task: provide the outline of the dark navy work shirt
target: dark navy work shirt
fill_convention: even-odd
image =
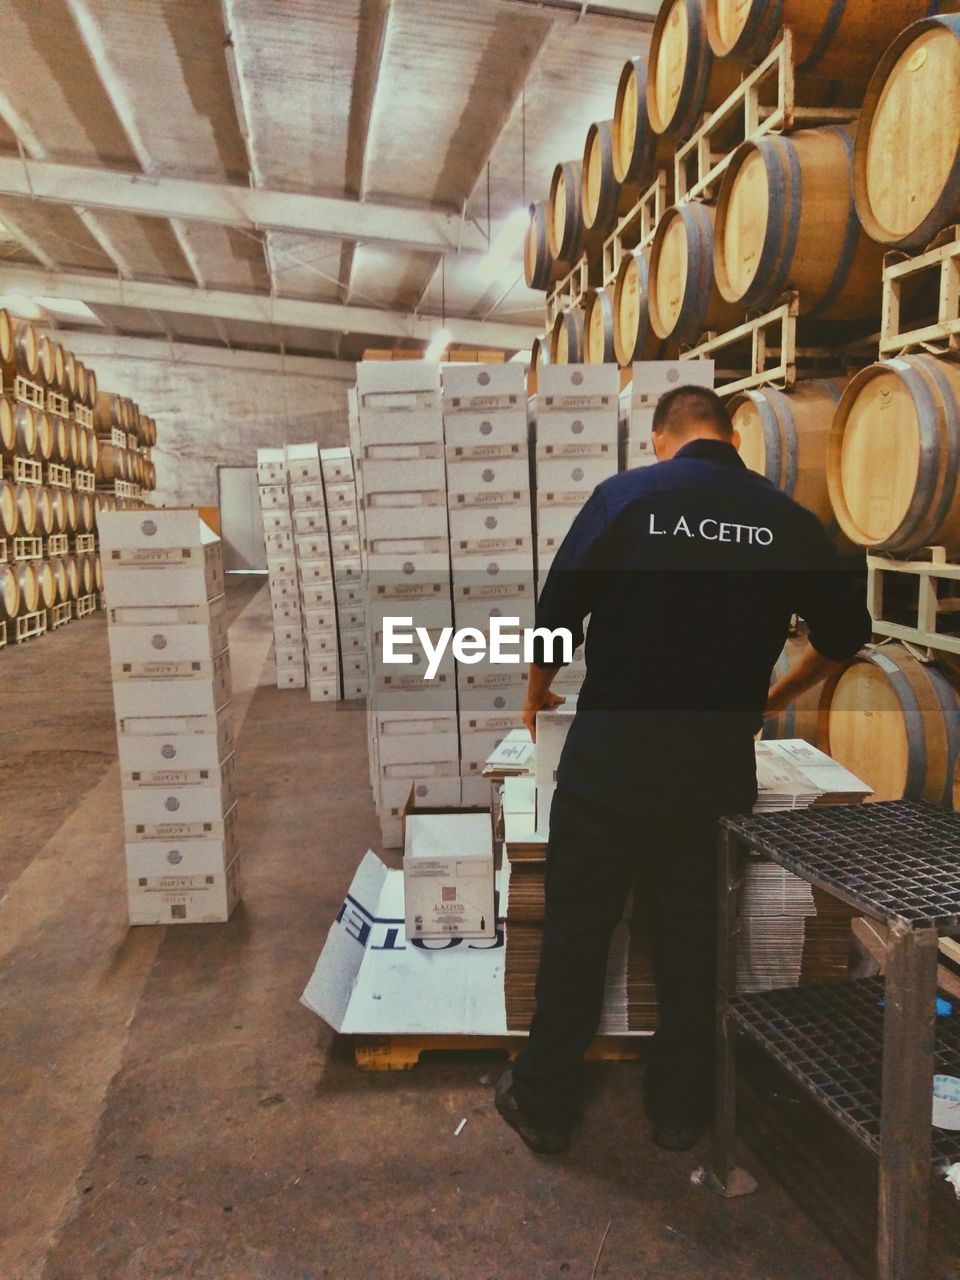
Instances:
[[[818,519],[744,465],[732,443],[700,438],[681,448],[672,460],[619,474],[599,485],[576,518],[555,559],[539,598],[536,626],[569,629],[579,646],[588,616],[585,652],[587,674],[557,775],[561,785],[609,808],[667,814],[694,808],[718,813],[748,810],[756,800],[754,737],[761,725],[772,670],[782,650],[793,612],[807,620],[811,644],[826,658],[847,660],[869,639],[871,627],[861,588],[844,568]]]

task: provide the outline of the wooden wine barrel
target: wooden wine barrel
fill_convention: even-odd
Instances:
[[[98,438],[93,430],[87,429],[86,434],[87,435],[88,463],[87,470],[96,472],[97,465],[99,457],[100,444]]]
[[[40,589],[34,561],[22,561],[16,567],[20,596],[20,615],[34,613],[38,611],[40,600]]]
[[[648,302],[650,321],[658,337],[691,344],[707,329],[723,330],[732,327],[742,318],[742,311],[723,299],[716,285],[713,269],[714,223],[716,212],[713,207],[696,202],[668,208],[657,226],[650,257]]]
[[[156,420],[152,418],[150,420],[150,433],[149,446],[152,447],[156,445],[158,440],[158,434]]]
[[[829,496],[840,527],[855,544],[901,554],[930,545],[945,545],[952,557],[960,548],[960,365],[923,354],[882,361],[863,370],[850,381],[836,410],[829,444],[828,463]]]
[[[77,599],[81,593],[80,590],[80,575],[76,556],[72,554],[62,558],[64,566],[67,575],[68,585],[68,599]]]
[[[95,589],[99,592],[103,592],[104,586],[102,564],[102,559],[100,553],[96,553],[92,556],[94,569],[94,583]]]
[[[56,585],[56,603],[62,604],[70,599],[69,588],[69,579],[64,557],[55,557],[50,562]]]
[[[612,285],[605,288],[591,289],[587,294],[585,306],[584,333],[584,360],[589,363],[613,363],[616,359],[614,343],[614,290]]]
[[[844,387],[842,379],[800,381],[788,395],[769,387],[735,394],[726,404],[740,438],[739,453],[747,467],[764,476],[789,496],[815,514],[831,535],[837,538],[839,530],[830,501],[827,480],[827,455],[834,414]]]
[[[124,429],[124,408],[122,398],[112,393],[99,390],[94,408],[94,425],[98,431],[108,433],[113,428]]]
[[[761,737],[766,740],[800,738],[818,747],[820,732],[820,708],[821,686],[817,685],[799,696],[777,715],[764,719]],[[791,647],[789,643],[784,649],[771,675],[771,686],[785,675],[794,664],[800,645],[795,645],[795,652],[791,653]]]
[[[957,765],[960,760],[960,700],[953,684],[938,667],[918,661],[897,643],[865,650],[825,684],[821,699],[821,730],[824,750],[874,789],[873,800],[924,799],[954,808],[960,800],[956,790]]]
[[[13,565],[0,563],[0,621],[11,621],[20,613],[20,594],[19,577]]]
[[[64,490],[65,514],[66,532],[72,535],[77,532],[78,526],[78,509],[77,496],[72,490]]]
[[[560,312],[557,316],[551,333],[551,363],[561,364],[582,363],[584,358],[584,312],[578,306],[569,310]]]
[[[144,487],[151,491],[155,490],[157,477],[156,468],[152,461],[147,461],[145,465],[145,478]],[[549,362],[549,351],[548,344],[541,338],[534,341],[540,344],[539,350],[540,354],[536,368]],[[534,394],[536,390],[536,384],[530,390],[530,394]]]
[[[65,349],[64,354],[64,375],[65,379],[64,392],[72,401],[76,398],[77,384],[76,358],[73,352]]]
[[[86,405],[87,393],[87,374],[86,367],[81,361],[77,360],[75,367],[76,391],[75,397],[77,402],[82,405]]]
[[[47,414],[43,411],[34,409],[33,413],[36,433],[36,456],[43,461],[49,461],[53,458],[54,446],[54,432],[53,425]]]
[[[945,227],[960,220],[960,15],[927,18],[910,26],[898,36],[879,62],[866,94],[858,127],[854,171],[854,188],[857,211],[868,234],[881,243],[905,249],[922,249]]]
[[[55,489],[51,491],[51,501],[53,521],[54,526],[52,532],[57,533],[66,532],[66,520],[67,516],[65,490]]]
[[[524,243],[524,271],[526,284],[529,288],[547,291],[553,283],[569,273],[572,264],[555,259],[550,248],[548,230],[548,201],[540,201],[530,205],[530,219]],[[152,434],[153,421],[149,419],[150,427],[146,435]],[[148,437],[144,442],[148,445],[152,442]]]
[[[789,288],[799,291],[801,314],[833,320],[869,320],[880,315],[882,284],[882,249],[863,233],[852,197],[853,126],[829,126],[741,144],[726,171],[717,206],[713,265],[721,296],[743,308],[766,307]]]
[[[22,484],[16,484],[16,502],[18,514],[17,531],[17,536],[35,536],[37,521],[37,505],[35,487]]]
[[[45,336],[39,339],[39,367],[38,372],[40,380],[45,386],[54,386],[55,368],[55,344],[49,337]]]
[[[78,516],[78,532],[87,533],[93,532],[95,526],[94,505],[92,496],[88,493],[79,493],[76,497]]]
[[[650,323],[648,295],[650,250],[636,250],[623,253],[614,288],[613,308],[614,318],[614,356],[621,367],[630,367],[636,361],[652,360],[656,357],[660,343]]]
[[[77,559],[78,568],[80,579],[80,595],[88,595],[95,590],[95,584],[93,558],[91,554],[81,554]]]
[[[16,431],[14,419],[12,402],[5,399],[0,399],[0,453],[7,455],[14,454],[16,447]]]
[[[79,453],[79,441],[80,429],[76,422],[70,419],[66,420],[66,426],[68,441],[68,448],[70,465],[75,466],[77,465]]]
[[[58,589],[57,580],[52,563],[48,560],[34,561],[36,571],[39,596],[39,608],[50,609],[57,603]]]
[[[77,436],[77,448],[76,467],[84,471],[89,470],[89,454],[88,431],[82,427],[78,427]]]
[[[604,121],[591,124],[586,136],[581,170],[582,174],[581,204],[584,228],[605,238],[612,231],[621,212],[626,212],[635,202],[639,192],[634,186],[625,187],[616,176],[614,162],[614,121]]]
[[[698,125],[704,112],[720,105],[739,83],[741,73],[737,64],[714,58],[707,36],[705,0],[665,0],[657,14],[650,48],[647,84],[647,111],[653,132],[677,141],[687,138]]]
[[[0,309],[0,365],[4,378],[13,378],[15,374],[15,359],[14,354],[15,328],[13,319],[5,309]]]
[[[29,322],[9,319],[12,326],[12,351],[9,359],[4,358],[4,375],[11,380],[18,375],[35,382],[39,372],[39,341],[36,331]]]
[[[616,95],[613,128],[613,165],[615,178],[624,185],[633,187],[642,192],[654,179],[658,170],[666,169],[672,173],[673,143],[653,130],[647,108],[647,57],[643,56],[629,59],[622,69]]]
[[[551,184],[547,220],[549,249],[554,259],[574,263],[581,255],[584,245],[584,229],[582,217],[581,190],[581,161],[572,161],[559,164],[555,167]]]
[[[54,343],[54,389],[63,394],[66,388],[66,354],[62,345],[58,343]]]
[[[707,35],[715,57],[727,57],[756,64],[761,62],[775,44],[782,26],[790,26],[794,40],[794,55],[798,71],[840,80],[865,87],[886,47],[909,24],[947,6],[926,0],[893,0],[887,4],[872,0],[780,0],[780,4],[765,0],[706,0]]]
[[[57,415],[48,415],[50,421],[53,438],[53,452],[52,457],[55,462],[61,465],[66,465],[69,461],[70,437],[67,420]]]
[[[98,392],[98,384],[96,375],[94,369],[87,369],[87,385],[86,406],[93,409],[97,402]]]
[[[35,535],[39,537],[48,537],[53,533],[57,531],[54,523],[53,502],[50,489],[44,486],[34,486],[36,516]],[[58,493],[68,492],[59,489]]]
[[[17,492],[16,486],[11,481],[0,479],[0,537],[12,537],[16,535],[18,529],[19,519]]]
[[[2,400],[0,404],[0,417],[9,414],[14,438],[13,454],[25,458],[33,458],[37,447],[37,428],[33,409],[27,404]],[[0,431],[0,435],[7,436],[10,430],[9,426]]]

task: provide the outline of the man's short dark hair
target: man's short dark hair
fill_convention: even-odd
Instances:
[[[706,426],[719,435],[727,437],[732,436],[734,428],[729,414],[721,399],[713,390],[699,386],[685,385],[673,389],[661,397],[656,407],[653,420],[653,429],[658,432],[676,435],[686,435],[698,426]]]

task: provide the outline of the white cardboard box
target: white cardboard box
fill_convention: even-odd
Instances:
[[[335,561],[344,558],[360,556],[360,540],[356,530],[332,533],[330,539],[331,552]]]
[[[262,518],[265,534],[277,532],[290,532],[293,528],[293,519],[289,508],[285,509],[270,509],[262,511]]]
[[[488,634],[491,618],[517,618],[519,628],[533,627],[535,619],[535,600],[531,568],[528,592],[496,597],[470,597],[455,601],[455,617],[457,627],[475,627]],[[522,644],[518,650],[515,646],[509,652],[519,652],[522,659]]]
[[[441,374],[444,413],[458,419],[462,416],[474,414],[488,414],[493,412],[520,411],[526,416],[526,374],[522,365],[507,362],[500,364],[451,364],[444,366]]]
[[[556,364],[542,367],[538,372],[537,406],[538,420],[546,413],[574,413],[603,409],[613,411],[615,421],[620,387],[618,367],[614,364]]]
[[[336,591],[333,581],[316,581],[302,584],[300,592],[300,598],[304,609],[327,607],[334,606],[336,599]]]
[[[404,780],[385,780],[380,783],[380,802],[391,818],[401,819],[412,794],[415,804],[420,806],[453,808],[461,805],[461,781],[459,777],[449,776],[417,779],[410,783]]]
[[[342,509],[355,511],[357,505],[355,484],[351,481],[325,485],[326,503],[327,509],[331,514],[335,511]]]
[[[522,449],[518,446],[513,456],[484,459],[461,459],[447,458],[447,487],[450,495],[450,506],[456,505],[456,499],[462,495],[488,493],[529,495],[530,485],[529,465],[525,445]],[[508,504],[506,499],[499,499],[504,506]]]
[[[277,671],[277,688],[296,688],[298,689],[306,687],[306,677],[304,668],[301,664],[301,668],[288,668]]]
[[[538,785],[554,786],[556,782],[556,772],[567,736],[576,712],[576,705],[564,704],[552,710],[537,712],[537,731],[535,777]]]
[[[365,501],[368,507],[373,496],[378,495],[432,492],[441,495],[446,491],[444,459],[440,457],[436,459],[366,461],[364,465],[364,483]]]
[[[328,512],[328,527],[331,534],[350,531],[359,531],[360,523],[357,507],[342,506],[333,509]]]
[[[242,892],[240,855],[236,856],[224,874],[168,876],[128,878],[128,906],[131,925],[148,924],[209,923],[226,922],[240,899]]]
[[[274,625],[274,640],[277,648],[290,648],[303,645],[303,629],[299,619]]]
[[[185,623],[144,625],[121,624],[108,627],[108,640],[112,664],[160,660],[176,661],[208,658],[221,652],[227,645],[228,634],[224,597],[219,597],[212,603],[206,625]]]
[[[398,410],[405,410],[408,403],[406,397],[413,394],[425,392],[435,396],[438,404],[441,384],[439,363],[420,361],[364,361],[357,364],[357,385],[358,407],[362,424],[364,412],[380,405],[388,405],[395,397]]]
[[[339,680],[323,678],[309,681],[309,695],[312,702],[338,701],[340,697],[340,691]]]
[[[121,551],[135,562],[141,558],[134,553],[141,552],[153,554],[159,550],[198,548],[210,544],[219,544],[219,537],[205,524],[196,508],[167,508],[129,511],[101,511],[98,516],[98,533],[101,551],[106,561],[108,552]]]
[[[311,660],[319,659],[336,660],[338,652],[338,640],[336,630],[321,632],[307,632],[305,639],[305,649]]]
[[[368,542],[378,539],[404,536],[427,537],[447,537],[448,531],[446,503],[439,493],[414,495],[429,500],[408,505],[379,505],[383,498],[381,494],[368,502],[365,513],[365,535]]]
[[[294,509],[292,517],[294,531],[298,535],[326,535],[327,525],[326,513],[323,507],[317,508]]]
[[[305,609],[303,613],[303,628],[305,633],[321,633],[331,630],[335,633],[337,626],[337,614],[335,608],[330,606]]]
[[[302,668],[304,660],[304,645],[301,641],[293,645],[282,647],[277,646],[275,651],[276,665],[278,672],[282,669],[287,668],[295,669]]]
[[[181,778],[173,785],[190,785],[192,780],[198,783],[205,781],[199,774],[219,769],[222,761],[233,752],[235,745],[232,710],[228,705],[217,717],[189,717],[213,727],[211,732],[140,733],[135,727],[144,722],[136,720],[121,721],[118,734],[119,764],[126,785],[163,785],[165,779]]]
[[[544,501],[544,495],[552,491],[582,493],[584,502],[598,484],[617,473],[617,455],[614,449],[608,456],[596,458],[558,458],[550,460],[537,460],[538,503]]]
[[[404,883],[406,934],[408,938],[496,938],[492,823],[486,813],[422,814],[412,811],[406,816],[404,848]]]
[[[290,502],[287,484],[259,485],[259,491],[261,508],[266,511],[276,509],[289,510]]]
[[[307,482],[319,482],[322,476],[321,463],[318,446],[314,443],[307,443],[298,445],[289,445],[285,447],[286,467],[291,484],[301,484]]]
[[[192,822],[223,818],[235,804],[237,797],[236,759],[232,753],[214,769],[187,771],[191,781],[183,782],[175,781],[185,771],[171,770],[169,780],[147,785],[139,772],[124,776],[123,797],[124,819],[127,826],[144,824],[150,826],[172,821]]]
[[[493,538],[524,538],[529,541],[532,536],[532,521],[529,500],[516,505],[502,506],[451,504],[449,514],[450,536],[452,543],[476,541]]]
[[[282,483],[286,481],[286,468],[284,450],[280,448],[262,448],[257,450],[257,467],[258,479],[261,484]]]
[[[320,462],[323,479],[326,485],[353,479],[353,466],[350,447],[339,447],[320,450]]]
[[[308,509],[325,510],[323,485],[319,479],[299,484],[292,484],[290,488],[290,500],[294,511]]]
[[[187,875],[223,875],[239,853],[239,823],[237,819],[237,805],[225,816],[223,837],[216,839],[196,839],[161,841],[131,841],[125,845],[127,876],[132,879]]]
[[[296,553],[299,560],[303,561],[330,560],[330,544],[328,535],[325,531],[320,533],[311,533],[304,535],[298,534],[295,541],[296,545]]]
[[[300,583],[303,588],[307,588],[316,584],[330,582],[334,576],[334,567],[328,555],[324,559],[310,560],[300,560],[298,567]]]
[[[272,555],[279,557],[286,555],[292,555],[294,546],[292,532],[286,530],[265,532],[265,544],[268,557]]]
[[[200,680],[176,677],[167,679],[155,678],[115,682],[113,690],[116,715],[119,719],[161,716],[200,716],[213,715],[230,700],[232,690],[229,657],[229,651],[225,650],[213,660],[213,678]]]
[[[124,554],[118,551],[103,556],[102,563],[108,607],[203,604],[224,594],[224,578],[219,543],[201,549],[193,549],[183,555],[179,564],[155,563],[119,564],[111,557]]]

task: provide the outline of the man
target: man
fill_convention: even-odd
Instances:
[[[560,764],[551,815],[544,934],[529,1045],[497,1086],[496,1106],[529,1146],[540,1153],[565,1149],[576,1114],[583,1056],[599,1026],[609,943],[632,887],[651,928],[660,1022],[647,1059],[646,1102],[658,1144],[679,1151],[693,1146],[711,1113],[714,1030],[716,825],[719,815],[751,810],[757,795],[754,739],[763,719],[847,661],[870,638],[870,617],[818,520],[742,463],[729,414],[715,392],[681,386],[659,400],[652,429],[658,465],[615,475],[598,487],[576,518],[558,553],[537,605],[537,627],[570,629],[578,646],[590,617],[585,653],[587,672]],[[563,701],[549,691],[557,668],[534,662],[522,718],[534,735],[536,712]],[[768,688],[794,612],[808,621],[810,641],[793,670]]]

